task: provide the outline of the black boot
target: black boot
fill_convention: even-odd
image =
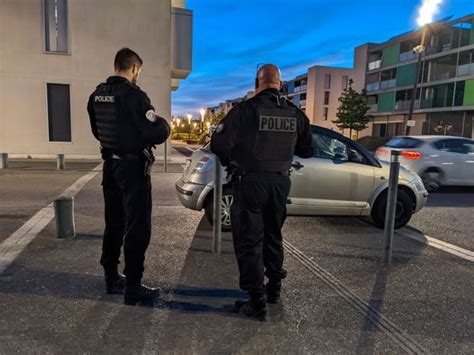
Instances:
[[[145,285],[138,283],[129,283],[127,282],[125,290],[124,299],[124,304],[129,305],[139,305],[148,306],[153,303],[153,301],[160,297],[160,288],[151,288]]]
[[[271,304],[276,304],[280,302],[281,286],[281,280],[270,279],[266,286],[265,285],[266,293],[266,301]]]
[[[267,310],[266,307],[266,303],[263,296],[258,298],[252,297],[247,301],[236,300],[235,304],[234,311],[240,315],[250,318],[256,319],[261,321],[265,320]]]
[[[125,276],[117,271],[116,269],[112,270],[106,270],[105,273],[105,281],[106,293],[109,294],[122,294],[124,293],[125,283]]]

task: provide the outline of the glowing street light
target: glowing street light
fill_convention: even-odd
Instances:
[[[201,117],[201,121],[204,122],[204,119],[206,111],[203,107],[200,111]]]
[[[434,15],[438,12],[439,8],[439,7],[443,1],[444,0],[423,0],[423,2],[420,8],[419,9],[419,15],[417,20],[418,26],[422,27],[433,22]]]
[[[188,120],[188,124],[191,125],[192,115],[191,113],[188,113],[186,116]]]

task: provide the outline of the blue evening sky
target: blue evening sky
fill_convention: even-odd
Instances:
[[[225,100],[244,96],[247,91],[252,90],[257,63],[275,63],[282,69],[283,79],[287,80],[306,71],[308,67],[315,65],[326,65],[346,67],[352,67],[353,47],[368,42],[382,42],[392,37],[416,28],[417,12],[422,0],[256,0],[187,0],[187,7],[194,11],[194,28],[193,71],[187,79],[181,81],[179,90],[172,94],[172,114],[183,114],[191,111],[196,118],[199,108],[213,106]],[[452,15],[457,18],[474,13],[474,0],[444,0],[436,19]]]

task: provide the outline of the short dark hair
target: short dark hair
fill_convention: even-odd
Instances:
[[[128,48],[121,48],[117,53],[114,60],[114,64],[115,70],[120,71],[126,71],[130,69],[135,65],[141,66],[143,65],[143,61],[138,54],[134,51]]]

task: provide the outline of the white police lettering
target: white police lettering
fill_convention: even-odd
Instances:
[[[94,102],[109,103],[114,103],[115,101],[115,97],[113,96],[106,96],[98,95],[94,97]]]
[[[148,120],[152,122],[156,122],[156,115],[154,111],[152,110],[148,110],[145,115]]]
[[[260,116],[259,131],[283,132],[296,132],[296,117],[290,117],[268,116]]]

